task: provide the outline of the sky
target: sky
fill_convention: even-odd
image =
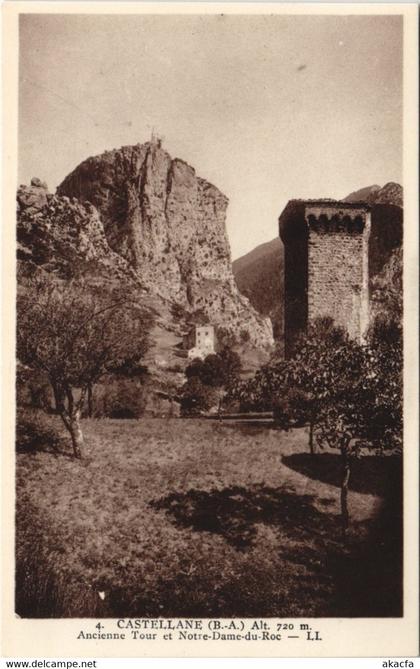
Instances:
[[[394,16],[185,15],[181,16],[107,15],[25,15],[20,17],[19,118],[19,183],[28,183],[34,175],[46,181],[51,191],[85,158],[121,146],[149,141],[152,131],[164,137],[163,146],[173,158],[181,158],[194,167],[198,175],[216,185],[228,197],[227,230],[234,259],[278,235],[278,216],[290,198],[341,197],[364,186],[402,180],[402,17]]]

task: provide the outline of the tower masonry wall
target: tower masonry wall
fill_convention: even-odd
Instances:
[[[308,320],[313,321],[317,318],[328,316],[332,318],[337,326],[344,328],[352,338],[362,341],[368,326],[369,319],[368,247],[370,232],[370,215],[366,208],[346,208],[330,206],[326,207],[307,206],[305,214],[309,232],[308,247]]]
[[[349,232],[345,230],[331,232],[317,231],[310,228],[308,246],[308,321],[314,321],[317,317],[332,317],[336,325],[344,328],[352,338],[358,339],[362,338],[367,325],[365,313],[369,308],[369,301],[366,260],[366,237],[369,229],[365,228],[362,232]]]

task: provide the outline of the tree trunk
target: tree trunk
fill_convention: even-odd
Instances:
[[[309,427],[309,444],[310,452],[311,456],[314,456],[315,452],[314,447],[314,433],[313,424],[314,423],[310,422]]]
[[[348,487],[350,478],[351,470],[351,464],[350,459],[347,448],[343,447],[342,449],[343,467],[343,475],[341,487],[341,509],[342,531],[343,538],[345,538],[349,525],[348,496]]]
[[[81,459],[84,445],[84,440],[80,422],[80,413],[85,400],[85,390],[82,390],[78,404],[75,404],[71,387],[67,386],[64,390],[60,385],[52,382],[56,405],[56,408],[66,428],[70,434],[72,442],[74,457]],[[67,398],[68,407],[65,406],[64,395],[64,391]]]
[[[87,414],[88,412],[88,417],[91,418],[93,414],[93,389],[92,384],[88,384],[87,389],[87,401],[88,409]]]
[[[55,402],[55,408],[57,413],[61,416],[64,423],[68,430],[68,426],[66,422],[65,414],[65,410],[63,398],[63,393],[61,388],[55,383],[51,382],[53,390]]]
[[[75,458],[82,458],[82,452],[84,445],[84,439],[80,423],[80,411],[76,410],[71,416],[69,422],[69,429],[72,441],[73,450]]]

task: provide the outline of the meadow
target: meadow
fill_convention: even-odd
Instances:
[[[396,457],[365,456],[356,462],[350,485],[349,504],[352,523],[347,541],[341,540],[339,511],[340,455],[330,450],[310,458],[305,429],[283,430],[224,424],[204,419],[146,418],[139,420],[84,419],[83,424],[86,440],[84,459],[74,460],[64,442],[52,450],[41,445],[30,451],[17,453],[16,566],[16,612],[23,617],[240,617],[401,616],[401,545],[400,462]]]

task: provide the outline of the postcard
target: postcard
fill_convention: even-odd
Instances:
[[[418,654],[418,57],[417,4],[13,2],[3,4],[4,141],[3,276],[3,654],[9,657],[412,657]]]

